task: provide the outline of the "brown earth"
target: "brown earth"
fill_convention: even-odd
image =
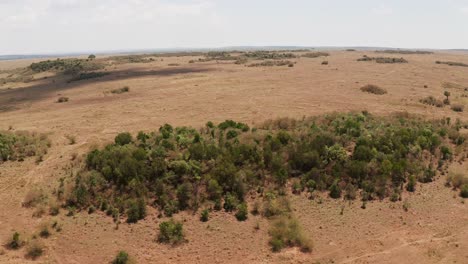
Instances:
[[[45,255],[34,261],[25,259],[25,249],[14,251],[0,248],[0,263],[109,263],[119,250],[125,250],[140,263],[440,263],[468,263],[468,206],[454,191],[444,186],[445,176],[432,183],[420,185],[416,193],[403,195],[410,208],[407,212],[402,209],[403,201],[392,203],[387,200],[367,203],[367,209],[361,209],[361,201],[350,203],[327,198],[310,200],[303,196],[290,196],[295,214],[314,243],[313,253],[305,254],[293,249],[273,254],[268,245],[268,220],[250,215],[246,222],[239,222],[231,215],[216,212],[207,224],[200,222],[198,214],[179,213],[175,218],[183,221],[189,242],[175,248],[155,243],[158,225],[162,221],[152,209],[145,220],[132,225],[121,224],[116,231],[112,219],[100,213],[93,214],[79,213],[72,217],[66,217],[63,212],[57,217],[32,218],[34,209],[22,208],[21,204],[29,189],[40,187],[50,191],[58,186],[58,178],[69,175],[72,155],[77,154],[79,160],[91,147],[111,142],[117,133],[124,131],[155,130],[163,124],[202,126],[209,120],[216,122],[232,119],[255,125],[267,119],[286,116],[297,118],[337,111],[368,111],[374,114],[385,115],[398,111],[406,111],[430,118],[449,117],[467,122],[468,114],[452,112],[449,107],[437,108],[420,104],[419,99],[431,95],[442,100],[444,90],[451,91],[451,101],[468,106],[467,93],[463,87],[468,87],[468,68],[434,64],[436,60],[468,63],[468,55],[461,53],[438,53],[430,55],[402,55],[410,62],[406,64],[379,64],[372,62],[356,62],[362,56],[373,52],[334,52],[327,58],[298,58],[294,67],[249,67],[223,62],[188,63],[193,57],[170,57],[144,64],[122,64],[106,67],[111,74],[98,79],[68,83],[60,79],[47,78],[27,83],[0,84],[0,130],[24,130],[48,133],[52,146],[42,162],[37,165],[33,158],[21,163],[8,162],[0,165],[0,242],[6,241],[14,231],[19,231],[26,237],[37,234],[40,224],[46,221],[58,220],[63,230],[44,240],[46,247]],[[389,92],[380,96],[364,93],[359,89],[366,84],[376,84]],[[31,60],[16,61],[0,61],[0,70],[8,70],[29,65]],[[130,87],[130,92],[117,95],[108,91],[125,86]],[[466,173],[468,167],[466,163],[454,165],[452,169]],[[68,103],[55,103],[59,96],[70,97]],[[67,136],[76,136],[77,143],[69,146]],[[322,60],[328,60],[330,65],[321,65]],[[258,222],[261,228],[257,231],[253,228]],[[180,66],[167,66],[177,62]]]

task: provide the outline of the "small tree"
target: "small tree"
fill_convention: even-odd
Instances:
[[[92,54],[88,56],[88,59],[93,60],[97,57],[93,54]]]

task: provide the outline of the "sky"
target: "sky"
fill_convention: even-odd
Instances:
[[[0,0],[0,54],[39,54],[95,51],[108,51],[169,48],[209,48],[233,46],[362,46],[408,48],[460,49],[468,47],[468,0]]]

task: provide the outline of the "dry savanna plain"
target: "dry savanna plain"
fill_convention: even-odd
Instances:
[[[468,200],[461,196],[468,193],[468,113],[468,53],[450,51],[385,53],[372,51],[336,50],[320,53],[302,50],[298,51],[189,53],[102,56],[56,59],[40,64],[46,59],[0,61],[0,150],[5,151],[0,160],[0,263],[402,263],[468,263]],[[417,139],[418,144],[407,143],[408,154],[398,159],[399,165],[421,160],[423,170],[397,169],[394,163],[388,171],[389,180],[378,180],[372,190],[366,185],[374,180],[362,181],[349,175],[363,175],[356,166],[365,162],[366,175],[377,175],[396,154],[384,155],[378,144],[370,148],[356,148],[381,120],[417,120],[437,124],[438,143],[426,142],[426,128]],[[239,149],[261,154],[241,161],[232,153],[233,161],[224,167],[223,158],[195,158],[195,146],[206,146],[213,138],[223,155],[249,139],[264,147]],[[331,127],[342,119],[344,126],[332,133],[336,144],[323,146],[325,160],[318,150],[296,162],[301,143],[317,140],[312,134],[325,124]],[[105,155],[122,155],[131,150],[133,158],[155,170],[146,173],[157,178],[138,180],[140,173],[130,158],[117,161],[117,169],[99,165]],[[133,180],[125,181],[123,171],[135,167]],[[223,186],[221,180],[230,181],[230,168],[238,181]],[[165,238],[161,233],[163,222],[171,224]],[[127,134],[113,140],[121,132],[130,132],[132,143],[125,142]],[[181,126],[193,127],[194,131],[174,129]],[[103,151],[90,158],[93,149]],[[109,152],[103,153],[106,145],[111,145]],[[336,120],[326,124],[327,116]],[[127,220],[136,213],[136,221]],[[429,131],[429,139],[437,136]],[[273,150],[273,158],[265,154]],[[415,180],[417,172],[424,176]]]

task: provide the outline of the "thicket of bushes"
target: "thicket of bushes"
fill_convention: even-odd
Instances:
[[[437,61],[434,63],[439,64],[445,64],[451,66],[457,66],[464,67],[468,67],[468,64],[464,63],[457,62],[447,61]]]
[[[377,50],[376,53],[380,53],[397,54],[416,54],[420,55],[427,54],[432,54],[434,53],[430,51],[412,50]]]
[[[331,55],[330,54],[326,52],[308,52],[310,53],[306,53],[302,55],[302,57],[311,58],[323,57],[327,57]]]
[[[96,208],[111,208],[109,215],[127,215],[132,223],[146,216],[143,210],[146,204],[153,206],[168,217],[181,210],[196,210],[203,204],[210,204],[217,210],[237,213],[239,220],[243,219],[247,210],[243,204],[248,193],[265,194],[269,189],[283,190],[289,180],[294,179],[294,192],[328,191],[333,198],[344,197],[351,200],[360,197],[364,200],[382,199],[403,188],[410,176],[421,182],[430,182],[436,174],[434,167],[439,167],[453,158],[452,144],[464,144],[464,137],[458,133],[459,125],[451,126],[445,119],[431,122],[405,116],[375,117],[366,112],[358,114],[333,114],[301,120],[281,119],[267,122],[262,126],[251,130],[248,125],[229,120],[216,126],[211,121],[199,130],[187,127],[173,127],[167,124],[161,127],[158,131],[149,133],[139,132],[135,139],[130,133],[122,133],[116,137],[115,143],[88,153],[86,160],[86,169],[77,176],[73,190],[66,200],[67,205],[84,209],[92,205]],[[280,207],[274,205],[279,199],[273,199],[264,205],[265,217]]]
[[[287,60],[268,60],[264,61],[261,61],[263,62],[249,64],[248,67],[264,67],[281,66],[285,66],[292,67],[294,66],[294,62]]]
[[[408,63],[408,61],[406,59],[402,58],[381,57],[370,57],[366,55],[362,56],[364,57],[358,59],[357,61],[374,61],[377,63],[391,64],[394,63]]]
[[[98,70],[104,68],[104,65],[97,62],[93,60],[75,59],[62,59],[58,58],[57,60],[48,60],[35,63],[32,63],[29,68],[35,72],[39,72],[52,71],[62,72],[65,74],[73,75],[78,74],[81,72],[92,71]]]
[[[9,160],[14,161],[23,161],[26,157],[41,156],[45,155],[47,151],[51,144],[46,135],[42,134],[24,132],[20,132],[0,131],[0,164],[5,161]]]

